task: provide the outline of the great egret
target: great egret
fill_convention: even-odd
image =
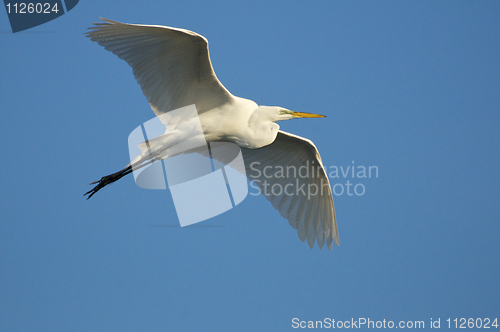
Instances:
[[[302,190],[290,194],[284,192],[267,192],[265,196],[298,233],[299,238],[303,241],[307,238],[309,246],[313,248],[315,239],[321,249],[325,243],[332,250],[332,242],[339,243],[333,200],[329,182],[316,147],[310,140],[279,130],[279,126],[274,122],[296,118],[317,118],[323,115],[296,112],[280,107],[258,106],[254,101],[234,96],[223,86],[214,73],[209,56],[207,39],[192,31],[164,26],[127,24],[101,18],[105,23],[96,23],[86,35],[128,63],[133,68],[133,72],[155,114],[159,117],[167,112],[192,104],[196,105],[206,142],[225,141],[235,143],[241,147],[247,170],[250,164],[261,171],[262,177],[266,168],[313,166],[305,177],[265,176],[269,185],[278,184],[285,188],[289,185],[309,187],[313,184],[322,189],[313,195]],[[173,155],[176,144],[183,140],[182,126],[178,126],[173,134],[157,141],[153,153],[144,154],[121,171],[101,178],[93,189],[85,194],[89,198],[105,186],[132,172],[132,168],[138,168]],[[265,183],[256,181],[261,188]]]

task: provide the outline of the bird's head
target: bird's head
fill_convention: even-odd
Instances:
[[[265,121],[277,122],[277,121],[293,119],[298,118],[322,118],[326,116],[316,114],[292,111],[281,107],[273,106],[259,106],[255,111],[251,120],[251,122],[256,121],[256,122]]]
[[[273,122],[284,120],[286,120],[298,118],[321,118],[326,117],[323,115],[300,112],[290,111],[290,110],[279,107],[273,107],[273,111],[276,116],[276,118]]]

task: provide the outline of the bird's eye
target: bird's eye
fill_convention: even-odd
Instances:
[[[281,114],[285,114],[286,112],[286,111],[282,109],[278,112]]]

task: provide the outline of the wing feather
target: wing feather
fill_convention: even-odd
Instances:
[[[89,28],[87,36],[128,63],[133,69],[134,75],[149,103],[157,116],[169,111],[193,104],[195,104],[199,113],[230,103],[234,98],[220,82],[215,75],[209,56],[208,41],[203,36],[188,30],[162,26],[129,24],[117,22],[101,18],[105,23],[94,23],[94,27]]]
[[[275,141],[271,144],[259,149],[250,149],[242,148],[243,155],[245,162],[247,175],[251,181],[258,185],[261,191],[283,217],[287,218],[291,226],[296,229],[299,237],[303,241],[308,240],[308,245],[313,248],[315,240],[321,249],[325,243],[332,250],[332,242],[339,243],[333,200],[330,185],[319,154],[313,142],[295,135],[280,131]],[[291,167],[295,168],[295,173],[284,173],[285,177],[281,177],[280,167],[286,170]],[[284,190],[272,190],[274,185]],[[301,167],[308,172],[298,172]],[[314,191],[315,186],[319,191]],[[289,189],[286,193],[285,188]]]

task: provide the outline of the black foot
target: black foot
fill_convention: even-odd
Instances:
[[[118,180],[124,176],[132,172],[132,168],[133,167],[129,166],[124,169],[118,172],[103,177],[98,181],[96,181],[89,184],[98,184],[92,189],[83,195],[85,196],[89,195],[88,196],[87,199],[89,199],[96,193],[101,189],[110,184]]]

